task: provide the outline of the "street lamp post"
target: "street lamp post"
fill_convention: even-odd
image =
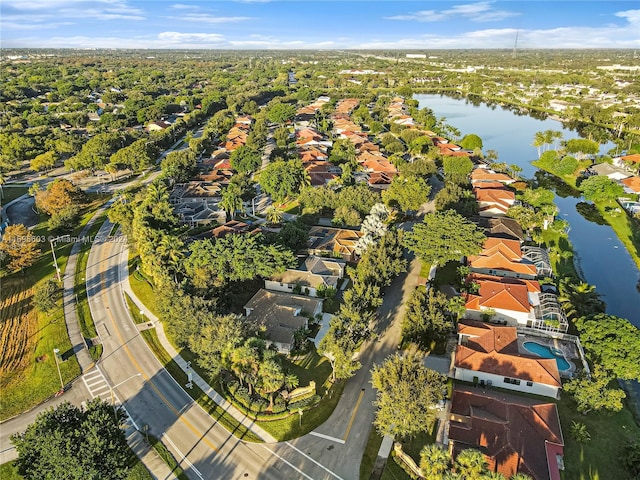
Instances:
[[[56,364],[57,370],[61,385],[61,391],[65,390],[64,389],[64,384],[61,373],[58,361],[58,355],[60,351],[58,348],[54,348],[53,350],[55,362]]]
[[[58,266],[57,259],[55,253],[54,246],[54,242],[61,238],[68,236],[69,235],[63,235],[65,236],[60,236],[53,238],[49,238],[54,265],[56,272],[58,281],[60,282],[61,281],[60,270]]]

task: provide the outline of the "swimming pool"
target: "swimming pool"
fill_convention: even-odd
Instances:
[[[570,369],[570,365],[563,357],[554,355],[549,347],[539,344],[535,342],[528,341],[523,343],[524,348],[533,353],[543,358],[553,359],[554,358],[556,359],[558,370],[562,371]]]

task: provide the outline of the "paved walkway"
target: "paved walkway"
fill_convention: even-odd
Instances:
[[[202,389],[211,399],[239,422],[267,443],[277,443],[276,439],[258,425],[251,419],[241,412],[218,393],[196,372],[191,369],[189,363],[185,361],[166,336],[162,323],[142,302],[135,294],[130,286],[128,267],[128,248],[125,248],[121,254],[123,261],[120,262],[121,273],[123,291],[127,293],[135,304],[154,325],[159,340],[162,346],[182,370],[186,373],[190,373],[192,377],[192,382]]]

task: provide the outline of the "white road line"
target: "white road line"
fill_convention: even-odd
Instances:
[[[204,478],[201,474],[196,468],[186,457],[175,444],[166,434],[167,433],[163,433],[162,438],[166,439],[172,446],[182,459],[181,461],[184,461],[196,474],[201,480],[204,480]]]
[[[344,440],[333,437],[323,434],[314,431],[310,431],[309,434],[317,437],[336,442],[340,444],[344,444],[346,443]]]
[[[294,446],[289,442],[285,442],[285,444],[295,450],[300,454],[314,463],[323,469],[338,480],[345,480],[333,472],[323,465],[318,462],[314,459],[303,452]]]
[[[309,480],[314,480],[314,479],[301,470],[299,469],[295,466],[273,451],[268,448],[263,444],[258,444],[261,446],[266,450],[273,455],[277,457],[282,461],[295,470],[303,476]]]

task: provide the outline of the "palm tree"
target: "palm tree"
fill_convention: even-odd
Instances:
[[[475,480],[486,471],[487,462],[483,454],[479,450],[473,449],[465,449],[460,452],[455,460],[455,466],[456,472],[460,473],[465,480]]]
[[[538,156],[540,159],[542,151],[541,148],[546,144],[546,140],[544,132],[536,132],[534,136],[534,139],[532,145],[537,148]]]
[[[277,354],[269,349],[265,354],[265,358],[261,364],[258,372],[260,379],[260,391],[269,395],[269,409],[273,410],[273,394],[280,389],[284,385],[285,375],[281,365],[277,360]],[[269,355],[270,351],[273,355]]]
[[[6,182],[6,177],[5,177],[3,172],[1,170],[0,173],[0,199],[3,199],[4,197],[4,193],[3,186]]]
[[[606,305],[597,291],[596,293],[596,287],[585,282],[576,283],[576,281],[570,277],[566,277],[561,280],[559,285],[560,293],[559,300],[568,318],[576,319],[585,316],[604,312]]]
[[[586,425],[584,423],[578,422],[573,421],[570,429],[571,435],[577,442],[581,443],[585,443],[591,440],[591,436],[587,429]]]
[[[523,473],[516,473],[512,475],[509,480],[532,480],[532,478],[530,476]]]
[[[234,220],[236,211],[241,209],[243,204],[240,187],[236,184],[230,183],[222,194],[220,205],[230,216]]]
[[[160,257],[163,263],[169,266],[169,270],[173,272],[174,280],[177,284],[177,273],[182,270],[182,265],[184,258],[184,242],[177,237],[172,235],[164,235],[157,246],[156,251]]]
[[[272,224],[277,224],[281,223],[283,218],[283,214],[282,210],[278,209],[274,206],[270,206],[266,211],[266,217],[268,221]]]
[[[440,480],[445,472],[450,468],[451,458],[448,451],[435,444],[424,446],[420,453],[420,468],[425,479],[428,480]]]
[[[289,392],[299,386],[299,378],[295,375],[290,373],[286,373],[284,379],[284,385],[285,389]]]

